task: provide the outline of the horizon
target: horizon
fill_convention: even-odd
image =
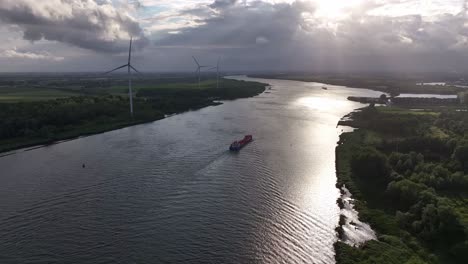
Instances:
[[[438,77],[437,75],[455,75],[459,76],[468,75],[468,70],[465,72],[455,72],[433,71],[298,71],[292,70],[288,71],[272,70],[239,70],[234,69],[232,70],[220,70],[225,76],[234,75],[259,74],[264,74],[285,75],[289,74],[300,75],[333,75],[339,76],[342,75],[366,75],[370,77],[373,76],[384,76],[395,77],[403,75],[435,75]],[[0,75],[19,74],[48,74],[52,75],[57,74],[57,75],[64,74],[103,74],[107,71],[101,71],[22,71],[8,71],[0,72]],[[168,71],[151,71],[139,70],[140,73],[147,74],[191,74],[195,75],[196,71]],[[123,75],[127,76],[127,72],[123,71],[116,71],[108,76],[117,75]],[[216,71],[211,70],[202,72],[200,74],[207,75],[215,75]],[[131,74],[137,76],[137,74]]]

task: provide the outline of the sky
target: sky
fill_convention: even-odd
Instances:
[[[0,72],[62,71],[69,72],[104,71],[126,63],[130,36],[134,39],[132,63],[141,71],[194,71],[195,66],[191,56],[196,56],[202,64],[214,65],[219,57],[222,71],[269,71],[342,72],[376,71],[383,72],[431,71],[446,72],[468,72],[468,0],[138,0],[0,0]]]

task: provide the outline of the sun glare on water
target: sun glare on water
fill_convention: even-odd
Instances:
[[[315,110],[323,111],[327,111],[333,109],[338,109],[344,107],[342,106],[346,106],[347,102],[328,98],[320,97],[304,97],[297,100],[296,104],[302,106]]]

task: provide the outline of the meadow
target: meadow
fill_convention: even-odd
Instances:
[[[77,96],[80,94],[72,90],[68,91],[54,89],[40,88],[16,87],[0,87],[0,103],[28,102],[48,100],[60,98],[64,98],[72,96]]]

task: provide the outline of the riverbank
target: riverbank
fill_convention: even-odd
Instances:
[[[135,115],[132,119],[128,113],[128,98],[120,95],[80,96],[41,101],[31,101],[12,103],[0,103],[0,153],[40,145],[52,144],[56,142],[95,134],[162,119],[166,116],[220,104],[218,100],[231,100],[255,96],[265,91],[267,84],[230,80],[225,80],[222,87],[218,89],[214,81],[205,81],[201,87],[190,84],[174,83],[152,87],[148,86],[137,89],[137,96],[134,100]]]
[[[367,107],[353,113],[340,124],[355,127],[355,131],[341,134],[336,151],[337,188],[348,188],[355,199],[355,207],[359,213],[360,219],[370,224],[377,233],[377,240],[371,240],[355,248],[341,241],[335,242],[336,260],[338,264],[359,263],[466,263],[468,255],[468,201],[467,196],[468,182],[466,158],[468,122],[466,115],[453,109],[427,109],[423,111],[414,111],[407,109],[377,107]],[[337,202],[342,205],[343,200]]]
[[[433,94],[456,95],[461,92],[466,92],[466,89],[454,86],[438,85],[422,85],[415,80],[404,78],[381,77],[379,78],[370,76],[326,75],[311,75],[304,74],[300,75],[296,74],[255,74],[250,77],[260,78],[279,79],[297,81],[322,83],[330,85],[345,86],[345,87],[366,89],[383,92],[395,96],[402,93],[417,94]]]
[[[26,139],[22,138],[18,139],[4,140],[0,141],[0,157],[2,153],[3,153],[23,148],[29,148],[37,146],[48,145],[58,143],[63,141],[70,140],[77,138],[106,132],[130,126],[156,121],[165,118],[162,116],[158,116],[153,119],[135,121],[131,121],[119,123],[118,122],[109,124],[87,126],[87,127],[82,126],[53,136],[55,138],[32,138]]]

